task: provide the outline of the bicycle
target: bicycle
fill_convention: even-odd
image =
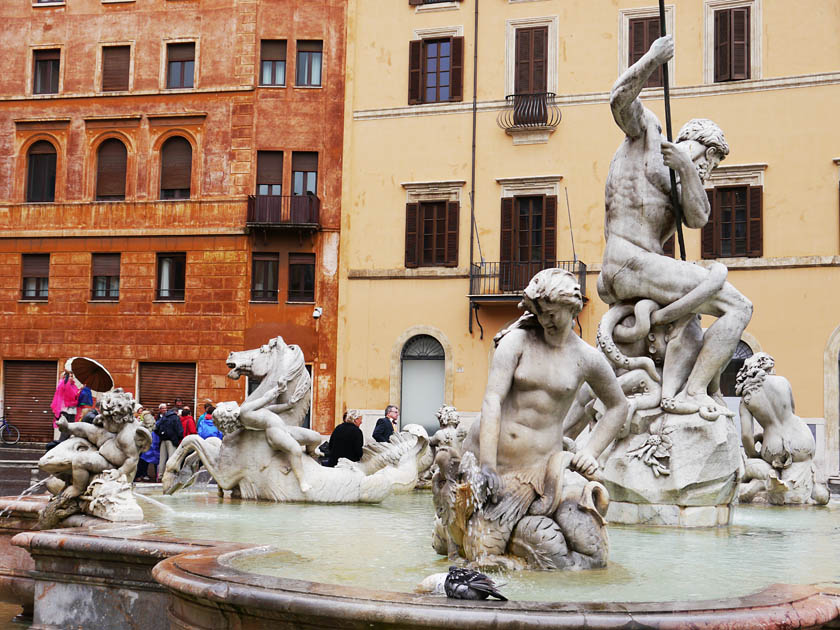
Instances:
[[[20,438],[20,432],[15,426],[7,422],[6,418],[0,418],[0,439],[3,443],[12,445],[17,443]]]

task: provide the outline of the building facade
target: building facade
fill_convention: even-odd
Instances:
[[[388,402],[402,406],[402,421],[435,426],[431,410],[445,401],[472,417],[479,412],[495,333],[517,317],[518,292],[536,270],[559,263],[579,275],[588,300],[579,319],[579,333],[591,344],[605,307],[595,288],[604,246],[604,187],[610,160],[624,137],[610,113],[609,90],[619,74],[644,53],[659,33],[658,5],[644,0],[484,0],[393,0],[350,0],[342,227],[339,404],[366,409],[371,417]],[[701,265],[717,259],[729,266],[729,280],[754,303],[755,312],[724,379],[724,393],[731,396],[731,379],[743,357],[760,350],[775,356],[777,371],[792,381],[797,413],[809,422],[818,442],[818,463],[828,475],[838,471],[838,359],[840,355],[840,228],[837,193],[840,134],[833,122],[833,106],[840,98],[840,44],[834,35],[840,16],[836,3],[811,3],[791,21],[788,3],[771,0],[675,0],[666,6],[666,31],[675,35],[676,53],[669,65],[674,133],[691,117],[713,118],[724,130],[732,151],[706,184],[714,212],[708,229],[686,231],[687,258]],[[662,73],[653,75],[641,99],[664,123]]]
[[[0,42],[0,322],[4,415],[20,428],[24,440],[51,439],[49,403],[65,360],[81,354],[99,360],[114,376],[116,385],[133,392],[147,406],[182,398],[187,403],[242,399],[246,384],[226,379],[228,351],[256,348],[278,335],[301,347],[313,378],[313,426],[325,430],[334,424],[342,138],[343,132],[345,5],[344,1],[276,2],[265,0],[31,0],[3,3],[0,13],[4,26]]]

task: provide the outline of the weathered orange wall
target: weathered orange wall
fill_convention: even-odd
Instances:
[[[345,0],[274,1],[268,0],[143,0],[106,5],[99,0],[69,0],[61,7],[34,7],[28,2],[0,2],[0,279],[0,359],[44,358],[62,361],[75,354],[95,357],[113,372],[118,385],[135,391],[138,361],[196,361],[198,399],[242,399],[245,383],[225,379],[227,351],[254,347],[279,334],[302,347],[307,361],[313,363],[315,428],[327,433],[336,422],[335,393],[338,234],[340,217],[345,48]],[[294,232],[250,233],[246,226],[246,196],[255,192],[257,150],[284,150],[284,193],[291,192],[292,151],[318,151],[322,230],[313,235]],[[190,201],[158,201],[160,145],[174,133],[186,137],[193,145],[192,192]],[[56,203],[28,205],[25,200],[26,149],[38,139],[48,139],[58,147]],[[126,202],[95,202],[96,150],[109,137],[121,138],[128,150]],[[154,302],[156,251],[187,251],[187,288],[184,302]],[[251,250],[280,251],[279,304],[249,304]],[[90,302],[90,252],[122,252],[120,300],[118,304]],[[193,90],[164,90],[166,41],[179,38],[196,39],[196,78]],[[316,252],[315,304],[285,304],[288,252]],[[129,91],[101,94],[100,46],[119,43],[132,45],[132,71]],[[51,253],[49,299],[47,303],[20,302],[20,253]],[[258,87],[260,38],[288,40],[287,87]],[[324,41],[322,88],[294,88],[296,39],[319,39]],[[32,47],[61,47],[60,94],[32,96]],[[325,311],[320,321],[311,316],[316,304]]]

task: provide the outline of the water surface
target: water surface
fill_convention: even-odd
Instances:
[[[501,589],[511,599],[547,601],[665,601],[725,598],[749,594],[774,583],[805,584],[837,580],[840,564],[840,503],[832,502],[828,507],[788,507],[738,506],[732,526],[704,531],[630,526],[610,526],[611,561],[606,569],[578,572],[519,572],[493,577],[509,582]],[[335,505],[259,503],[217,498],[214,491],[153,497],[175,510],[170,514],[149,503],[142,504],[147,518],[161,525],[156,532],[182,539],[210,539],[273,546],[278,550],[272,554],[247,557],[237,561],[236,568],[262,574],[389,591],[410,592],[426,575],[446,571],[450,563],[432,550],[433,510],[430,492],[394,496],[377,505]]]

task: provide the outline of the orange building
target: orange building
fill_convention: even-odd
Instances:
[[[265,0],[24,0],[0,3],[0,325],[4,413],[28,441],[52,438],[49,406],[61,368],[68,357],[83,355],[97,359],[111,371],[117,385],[133,392],[146,407],[175,400],[201,405],[204,400],[242,400],[246,385],[226,379],[227,352],[257,347],[276,335],[301,346],[313,377],[313,428],[326,432],[334,425],[337,306],[346,18],[344,0],[275,1]]]

